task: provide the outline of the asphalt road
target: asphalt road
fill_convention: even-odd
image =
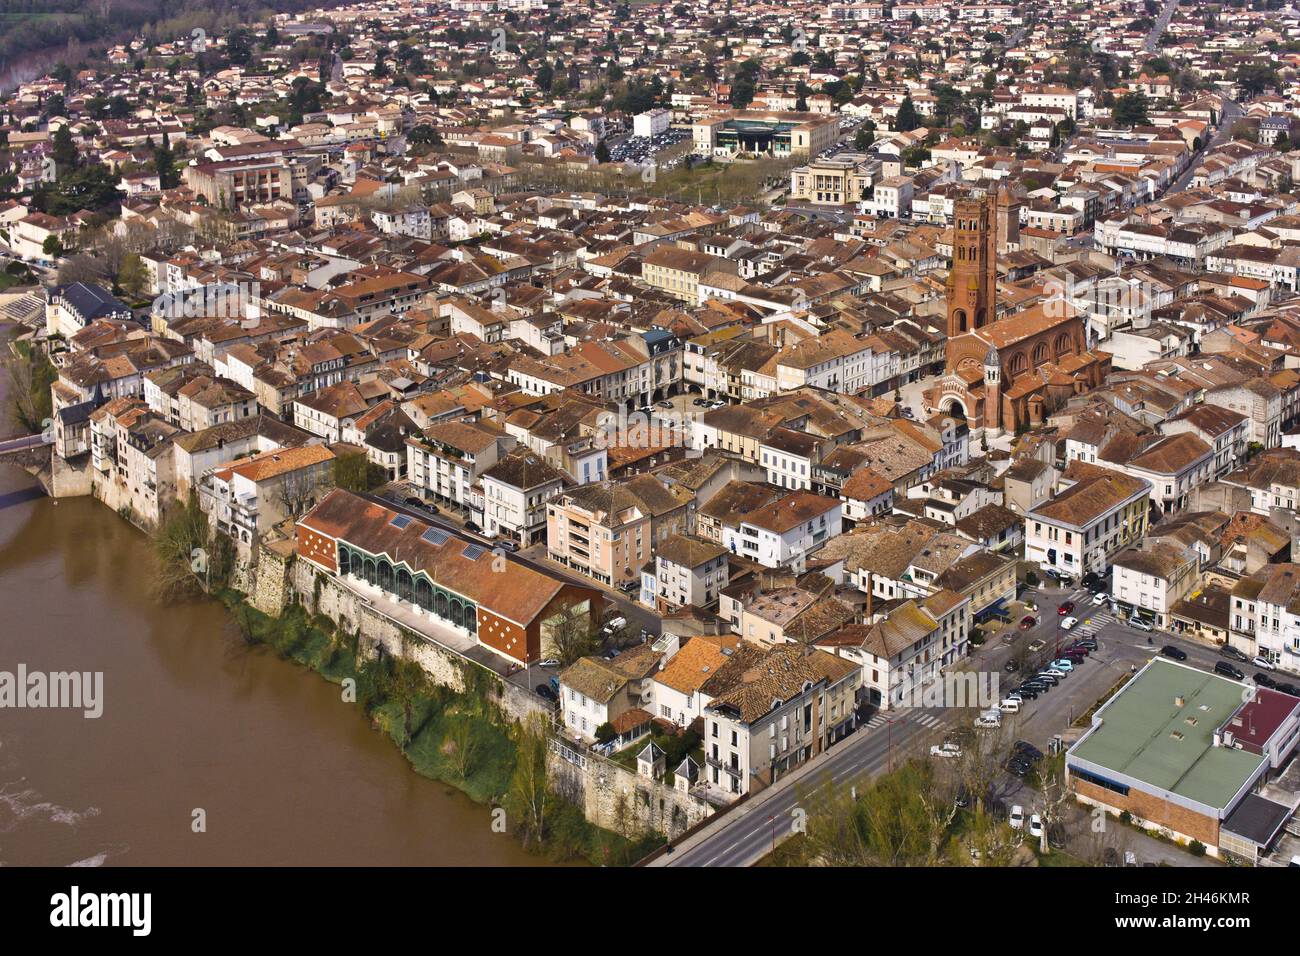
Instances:
[[[1157,49],[1159,39],[1167,27],[1170,20],[1178,5],[1178,0],[1168,0],[1160,12],[1150,32],[1147,37],[1144,46],[1147,53],[1154,53]]]
[[[18,437],[0,442],[0,455],[14,453],[52,443],[52,439],[48,442],[43,434],[35,434]]]
[[[832,747],[827,754],[807,766],[809,772],[792,774],[722,818],[722,824],[697,846],[659,857],[654,865],[679,866],[747,866],[753,864],[791,834],[796,809],[808,807],[808,800],[829,782],[838,789],[879,774],[923,742],[942,736],[940,729],[944,716],[931,711],[909,711],[892,720],[892,725],[879,715],[845,740]]]
[[[1164,192],[1164,196],[1172,195],[1186,189],[1202,157],[1210,150],[1230,138],[1232,127],[1242,113],[1240,106],[1232,100],[1224,99],[1222,113],[1217,127],[1207,143],[1203,145],[1202,150],[1191,158],[1184,173]]]

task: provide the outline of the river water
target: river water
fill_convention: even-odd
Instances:
[[[510,835],[493,833],[489,811],[450,787],[417,776],[386,737],[372,730],[356,705],[342,702],[339,687],[262,649],[245,649],[220,605],[206,601],[160,607],[151,593],[149,545],[145,537],[105,506],[90,498],[50,500],[23,470],[0,462],[0,670],[103,672],[103,716],[93,720],[71,710],[0,709],[0,865],[538,865]],[[0,435],[13,434],[0,370]],[[195,811],[203,811],[206,832],[194,832]]]

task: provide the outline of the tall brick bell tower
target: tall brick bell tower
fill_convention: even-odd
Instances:
[[[968,197],[954,202],[953,249],[953,263],[948,276],[946,292],[948,338],[953,338],[989,324],[995,318],[996,298],[996,255],[997,251],[996,200],[995,195],[978,188]]]

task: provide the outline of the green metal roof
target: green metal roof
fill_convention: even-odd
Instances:
[[[1240,749],[1213,746],[1213,733],[1242,705],[1244,685],[1217,675],[1158,658],[1138,674],[1100,713],[1103,722],[1071,748],[1071,755],[1146,783],[1153,789],[1169,792],[1211,807],[1224,809],[1265,759]]]

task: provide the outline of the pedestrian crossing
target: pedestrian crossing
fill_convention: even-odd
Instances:
[[[942,720],[935,715],[924,711],[901,711],[891,718],[888,714],[879,712],[870,718],[865,725],[868,730],[885,726],[891,719],[896,723],[905,720],[913,721],[928,729],[936,729],[942,725]]]
[[[1108,624],[1118,623],[1117,619],[1114,614],[1109,611],[1102,611],[1098,608],[1098,612],[1087,615],[1081,619],[1081,623],[1074,628],[1068,635],[1073,639],[1079,639],[1096,636],[1099,631]]]

